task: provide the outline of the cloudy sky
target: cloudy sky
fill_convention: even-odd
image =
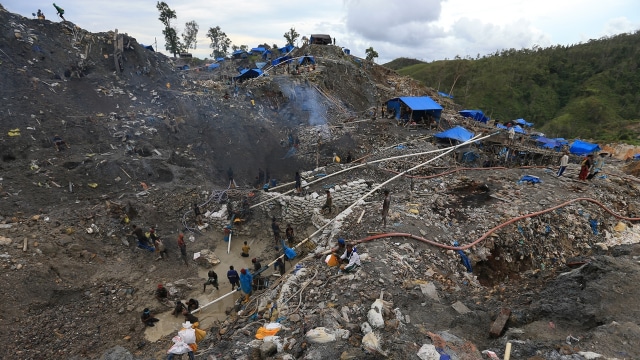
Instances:
[[[507,48],[530,48],[535,45],[544,47],[557,44],[567,45],[640,29],[640,7],[637,0],[539,0],[535,1],[505,0],[326,0],[314,2],[304,1],[206,0],[171,0],[165,1],[177,14],[176,27],[180,35],[186,22],[195,20],[200,27],[197,49],[191,52],[202,58],[210,56],[209,41],[205,34],[210,27],[220,26],[234,44],[254,47],[261,43],[285,45],[283,34],[293,27],[300,34],[324,33],[335,37],[338,45],[349,48],[355,56],[364,56],[364,50],[371,46],[379,53],[378,63],[384,63],[399,57],[407,57],[430,61],[448,58],[483,55]],[[65,18],[79,26],[92,32],[102,32],[114,29],[127,33],[146,45],[158,43],[158,48],[164,52],[163,26],[158,19],[157,2],[149,0],[57,0],[57,4],[65,9]],[[49,20],[58,21],[51,1],[31,0],[5,0],[0,2],[7,10],[28,17],[41,8]]]

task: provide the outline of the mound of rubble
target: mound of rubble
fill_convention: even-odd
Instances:
[[[294,55],[312,54],[317,62],[292,74],[280,69],[235,86],[227,82],[237,64],[230,61],[215,72],[178,71],[174,61],[144,48],[128,35],[114,31],[92,35],[70,23],[31,20],[0,9],[0,76],[3,86],[0,132],[0,263],[4,271],[0,335],[7,340],[0,356],[21,358],[122,359],[163,359],[183,321],[171,315],[172,304],[155,300],[156,284],[165,284],[171,301],[197,298],[202,306],[199,323],[208,332],[195,354],[206,359],[373,359],[377,358],[462,359],[502,358],[508,345],[513,359],[640,358],[636,301],[639,276],[638,179],[620,172],[624,163],[611,158],[603,174],[588,182],[576,181],[580,160],[574,157],[564,177],[555,177],[558,154],[521,145],[514,148],[523,155],[513,162],[501,157],[505,136],[454,114],[455,105],[446,99],[443,125],[462,125],[490,138],[444,154],[451,144],[437,143],[432,135],[438,130],[420,126],[402,126],[392,119],[375,119],[374,110],[383,99],[410,94],[436,93],[385,68],[345,55],[339,47],[314,45],[295,50]],[[274,216],[283,228],[290,223],[296,230],[296,257],[287,263],[284,275],[269,268],[262,275],[268,286],[255,291],[246,303],[224,278],[228,265],[252,269],[251,261],[238,255],[245,240],[264,266],[283,253],[269,227]],[[355,244],[362,263],[354,273],[343,274],[323,261],[339,237]],[[130,224],[155,228],[166,243],[168,261],[135,246]],[[200,292],[210,268],[220,275],[220,290]],[[392,192],[387,228],[381,225],[382,189]],[[139,317],[145,307],[161,318],[157,328],[146,328]],[[186,233],[188,261],[185,267],[175,240],[180,232]],[[303,175],[303,193],[292,192],[295,171]],[[321,212],[327,190],[332,195],[334,210]],[[223,229],[233,220],[233,241],[225,243]],[[205,223],[196,225],[192,204],[200,206]],[[52,139],[59,134],[69,146],[57,150]],[[352,158],[352,163],[333,163],[333,153]],[[234,217],[247,201],[252,209],[240,218]],[[273,180],[264,192],[260,173]],[[464,157],[468,150],[479,155],[471,162]]]

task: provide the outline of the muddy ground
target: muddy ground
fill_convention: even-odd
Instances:
[[[173,300],[195,297],[203,304],[231,290],[224,276],[227,266],[250,267],[249,259],[239,256],[240,243],[246,240],[264,264],[277,256],[269,226],[271,216],[285,218],[282,204],[275,202],[255,208],[252,218],[238,232],[228,256],[220,228],[194,229],[192,203],[204,204],[204,211],[220,211],[225,194],[237,202],[254,190],[259,167],[282,183],[293,181],[293,173],[329,164],[334,153],[372,160],[446,146],[427,137],[436,130],[398,126],[394,120],[370,119],[371,111],[383,98],[435,93],[380,66],[359,62],[332,46],[301,49],[320,58],[316,67],[303,67],[299,76],[281,71],[240,85],[236,96],[224,73],[178,72],[170,59],[143,48],[126,35],[121,72],[113,60],[113,33],[90,34],[70,23],[39,22],[0,10],[0,79],[3,105],[0,111],[0,257],[3,294],[0,311],[0,335],[7,340],[0,353],[2,357],[17,356],[22,359],[61,358],[163,358],[182,319],[169,316],[170,308],[158,302],[153,295],[158,283],[171,284]],[[320,237],[294,261],[307,271],[279,278],[268,273],[274,284],[270,290],[256,294],[250,307],[234,308],[239,292],[198,314],[209,334],[197,354],[203,358],[415,358],[422,344],[435,344],[456,358],[482,358],[481,350],[490,349],[501,355],[507,341],[513,342],[513,359],[587,358],[589,350],[608,358],[640,358],[637,306],[640,251],[633,222],[618,219],[587,203],[578,203],[530,221],[518,222],[491,236],[489,241],[467,251],[475,270],[468,274],[455,253],[403,237],[362,243],[363,266],[355,275],[339,276],[314,256],[341,237],[351,240],[363,239],[375,232],[404,232],[443,243],[469,243],[500,222],[577,197],[594,197],[618,214],[637,218],[638,182],[619,171],[623,163],[608,162],[608,176],[587,184],[575,181],[577,164],[572,164],[566,178],[553,178],[557,156],[540,156],[531,164],[540,168],[515,168],[462,172],[435,178],[401,178],[385,186],[393,193],[390,226],[382,230],[378,216],[381,192],[374,193],[332,233]],[[247,314],[260,303],[278,297],[287,278],[302,295],[283,311],[281,338],[286,344],[276,354],[261,351],[253,336],[259,325]],[[358,178],[375,185],[421,161],[409,159],[364,167],[309,187],[309,193],[344,187]],[[201,292],[207,268],[189,260],[188,267],[180,260],[175,238],[185,232],[189,257],[203,249],[213,250],[222,261],[215,268],[221,280],[220,291]],[[155,255],[136,248],[129,223],[145,228],[156,226],[169,251],[169,260],[157,260]],[[394,302],[383,327],[375,330],[379,349],[363,346],[368,310],[382,290],[384,300]],[[326,344],[315,343],[305,333],[320,326],[350,331],[348,336]],[[413,175],[428,176],[462,165],[449,155]],[[503,307],[513,314],[498,338],[489,337],[489,329]],[[157,328],[145,329],[138,316],[147,306],[162,319]],[[300,240],[316,230],[311,212],[295,226]],[[447,123],[456,124],[455,104],[444,103]],[[544,184],[518,184],[524,174],[539,176]],[[228,193],[228,167],[232,168],[238,189]],[[51,139],[59,134],[70,146],[57,151]],[[292,155],[287,134],[300,138],[300,147]],[[322,168],[315,173],[333,173],[342,165]],[[598,219],[598,232],[591,231],[588,219]],[[433,283],[437,298],[421,289]],[[482,157],[474,166],[493,155],[478,150]],[[469,311],[451,307],[460,301]],[[232,63],[221,70],[233,75]]]

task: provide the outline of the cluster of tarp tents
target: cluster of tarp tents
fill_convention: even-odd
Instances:
[[[395,112],[395,119],[412,120],[417,121],[423,119],[427,119],[431,117],[437,121],[440,119],[443,108],[436,102],[428,96],[423,96],[419,97],[400,97],[391,99],[386,102],[387,110]]]

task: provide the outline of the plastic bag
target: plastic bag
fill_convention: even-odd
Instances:
[[[333,254],[329,254],[325,260],[325,261],[329,267],[331,267],[338,266],[340,262],[339,261],[338,257]]]
[[[281,329],[281,325],[277,323],[269,323],[264,327],[260,327],[257,331],[256,336],[255,334],[256,339],[260,339],[261,340],[268,336],[273,336]]]
[[[193,330],[195,331],[196,343],[198,343],[203,340],[206,336],[206,331],[196,328]]]
[[[196,342],[195,329],[191,328],[185,329],[184,328],[178,332],[178,334],[186,344],[192,344]]]
[[[167,352],[169,354],[185,354],[193,350],[185,343],[181,337],[180,336],[176,336],[171,340],[175,343],[174,344]]]

